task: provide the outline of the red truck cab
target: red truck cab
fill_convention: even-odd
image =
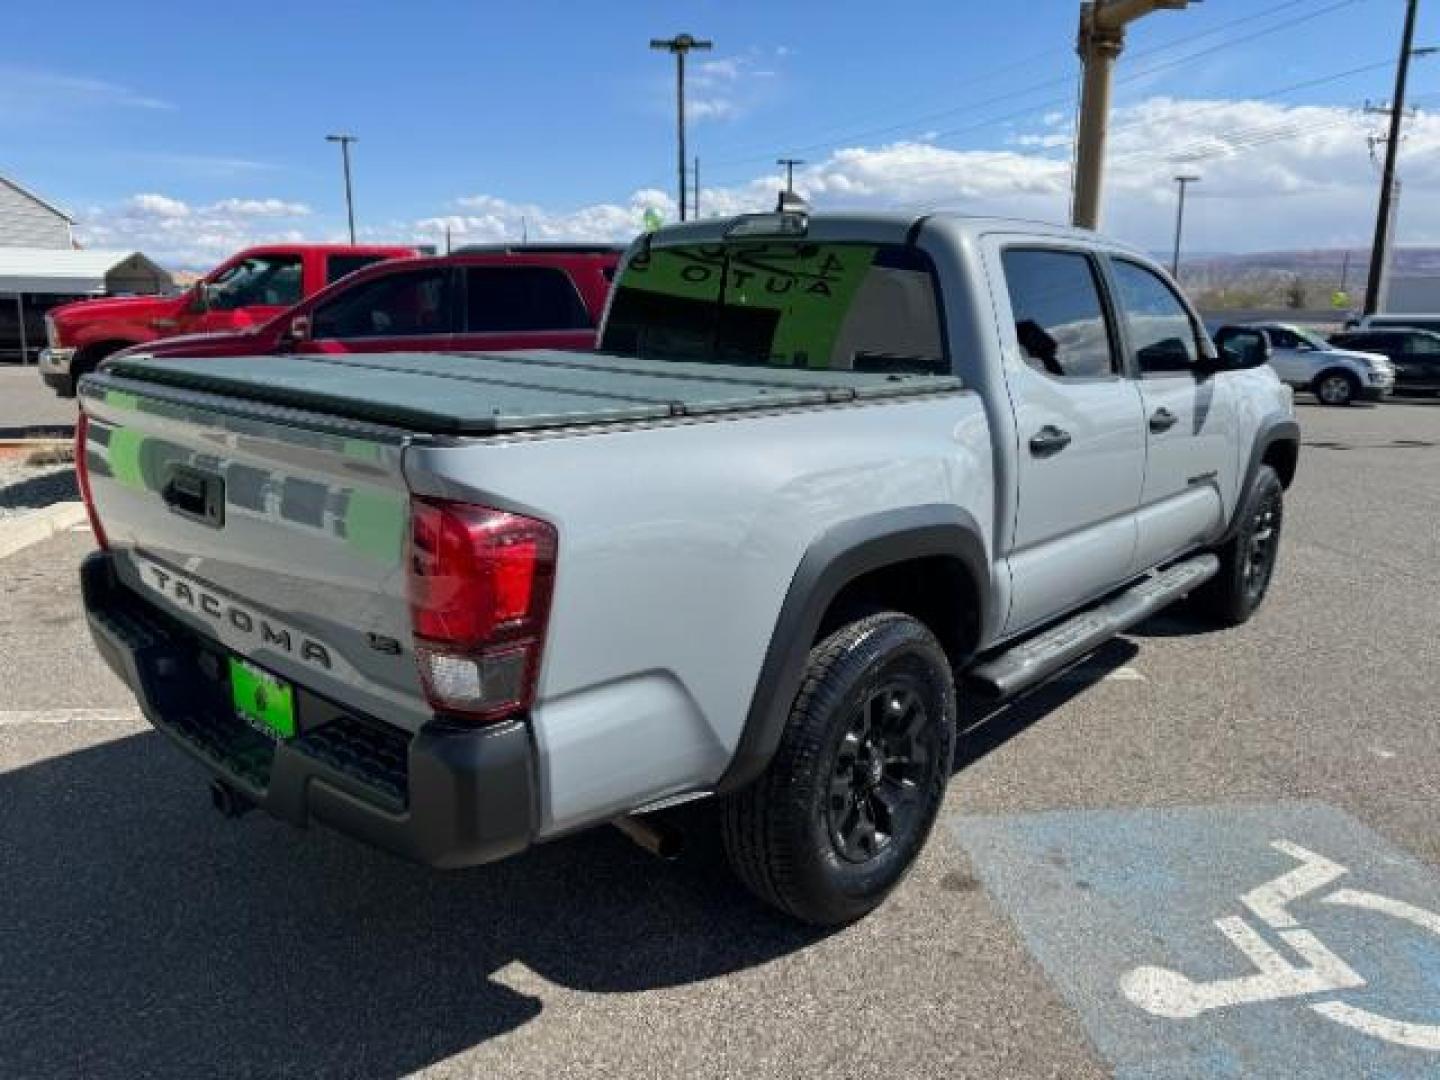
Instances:
[[[508,351],[526,349],[591,350],[623,246],[606,244],[520,244],[465,247],[445,256],[419,257],[371,265],[305,299],[254,331],[186,335],[129,350],[155,356],[209,357],[282,353],[351,353],[405,351]]]
[[[189,290],[174,296],[119,297],[80,301],[52,309],[47,316],[48,347],[40,355],[40,369],[43,380],[62,395],[73,394],[76,381],[107,356],[124,348],[183,334],[240,333],[263,326],[279,314],[345,276],[377,261],[418,255],[414,246],[282,244],[248,248],[222,263]]]

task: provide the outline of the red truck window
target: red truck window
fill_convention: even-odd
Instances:
[[[291,306],[299,302],[303,294],[302,258],[298,255],[276,254],[249,256],[228,269],[211,283],[209,305],[212,310],[226,311],[255,306]]]
[[[484,267],[466,268],[466,330],[471,333],[579,330],[592,328],[593,323],[572,281],[565,272],[557,268],[534,266]]]
[[[318,339],[429,335],[451,333],[453,323],[449,300],[448,271],[441,268],[386,274],[348,289],[316,310],[313,321],[313,336]]]

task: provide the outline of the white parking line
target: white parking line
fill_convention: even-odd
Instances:
[[[1127,665],[1109,671],[1099,672],[1094,667],[1082,664],[1057,675],[1053,681],[1060,683],[1090,683],[1102,681],[1133,682],[1142,682],[1147,681],[1145,676],[1134,668]]]
[[[133,708],[83,709],[20,710],[0,710],[0,728],[34,725],[62,725],[74,722],[82,723],[135,721],[140,718],[139,710]]]

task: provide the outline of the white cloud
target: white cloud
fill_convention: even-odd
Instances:
[[[182,201],[158,193],[142,193],[131,197],[124,206],[133,216],[140,217],[148,215],[159,219],[187,217],[190,213],[190,207]]]
[[[297,217],[307,215],[311,212],[309,207],[303,203],[289,202],[274,198],[252,199],[227,198],[215,203],[211,209],[216,212],[244,217]]]
[[[0,64],[0,121],[16,122],[53,120],[59,115],[85,110],[113,109],[172,110],[177,107],[173,103],[123,85],[99,79],[43,69]]]
[[[1364,139],[1373,125],[1355,109],[1239,101],[1185,101],[1157,97],[1115,112],[1109,154],[1105,230],[1142,247],[1164,249],[1174,224],[1174,174],[1183,171],[1202,175],[1187,216],[1187,245],[1197,251],[1251,251],[1355,245],[1369,242],[1378,182]],[[1070,185],[1069,117],[1043,116],[1000,149],[959,150],[918,139],[841,149],[796,170],[796,187],[818,209],[858,207],[956,211],[1062,221],[1068,213]],[[91,245],[136,246],[173,264],[206,265],[246,243],[315,233],[304,204],[282,199],[223,199],[204,207],[151,192],[88,215],[80,235]],[[454,244],[520,239],[630,239],[641,230],[647,208],[675,220],[673,195],[644,187],[619,200],[560,207],[478,193],[457,199],[431,215],[362,226],[366,238],[443,244],[447,226]],[[1401,167],[1406,186],[1399,221],[1403,243],[1440,243],[1440,202],[1432,194],[1440,185],[1440,115],[1422,112],[1409,125]],[[773,171],[703,188],[702,209],[706,217],[772,208],[780,180]]]
[[[160,193],[139,193],[114,206],[89,208],[77,226],[77,239],[86,247],[140,250],[164,264],[175,268],[206,269],[240,248],[263,242],[296,242],[311,238],[299,222],[311,212],[305,204],[276,198],[256,199],[229,198],[198,206]]]
[[[733,120],[754,110],[768,97],[778,76],[773,64],[766,61],[782,61],[787,54],[777,51],[767,58],[753,51],[745,55],[692,61],[687,77],[686,118],[696,123]],[[673,99],[667,83],[665,102],[670,107]]]

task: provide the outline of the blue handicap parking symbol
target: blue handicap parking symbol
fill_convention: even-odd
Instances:
[[[955,817],[948,823],[988,890],[1015,923],[1027,944],[1121,1078],[1242,1077],[1440,1077],[1440,878],[1337,808],[1313,802],[1210,807],[1061,812],[999,817]]]

